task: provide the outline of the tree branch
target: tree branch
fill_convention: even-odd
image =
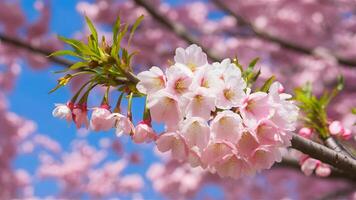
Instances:
[[[150,5],[149,5],[147,1],[143,0],[134,0],[136,4],[146,9],[149,14],[160,23],[173,32],[182,39],[189,43],[190,44],[196,44],[202,48],[204,52],[206,52],[207,56],[211,59],[216,62],[222,60],[214,54],[211,50],[205,47],[192,35],[185,29],[185,27],[178,23],[173,22],[171,21],[166,17],[161,14]]]
[[[353,184],[355,184],[356,182],[356,175],[352,176],[349,175],[331,166],[331,172],[329,176],[325,177],[318,177],[320,176],[313,175],[313,177],[321,179],[341,179],[349,182]],[[282,160],[282,162],[273,164],[275,165],[273,166],[279,168],[277,167],[291,168],[300,171],[302,174],[301,170],[301,167],[297,160],[293,158],[288,156],[284,156]]]
[[[4,34],[0,33],[0,42],[2,42],[12,46],[20,48],[46,57],[49,61],[62,65],[66,66],[70,66],[73,64],[72,62],[65,59],[60,58],[56,57],[48,57],[52,52],[53,51],[43,49],[32,45],[20,40],[20,39],[10,37]]]
[[[310,140],[304,138],[298,135],[294,134],[292,140],[291,139],[292,145],[292,147],[312,157],[337,168],[348,174],[349,176],[354,177],[356,176],[356,160],[355,160],[348,156],[342,153],[340,153]]]
[[[259,29],[256,27],[251,23],[241,16],[237,14],[230,8],[219,0],[212,0],[213,3],[222,10],[228,14],[234,17],[238,22],[238,23],[247,27],[258,37],[267,41],[272,42],[278,44],[282,47],[286,48],[299,53],[306,54],[311,56],[316,54],[314,49],[310,48],[297,44],[284,40],[269,33]],[[334,54],[327,52],[340,64],[349,67],[356,67],[356,60],[344,58]]]

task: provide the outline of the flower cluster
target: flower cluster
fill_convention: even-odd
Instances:
[[[112,128],[116,128],[116,135],[120,136],[123,134],[131,135],[134,142],[137,143],[149,142],[153,140],[157,137],[154,131],[151,127],[150,122],[144,121],[138,123],[136,128],[128,117],[117,112],[112,113],[110,110],[110,106],[104,104],[99,107],[92,108],[92,114],[89,122],[88,115],[88,110],[87,106],[79,105],[75,105],[71,102],[66,104],[56,104],[56,107],[53,111],[53,116],[63,119],[66,119],[68,122],[73,121],[76,125],[78,129],[84,125],[88,129],[90,125],[91,130],[96,131],[107,131]]]
[[[147,95],[147,106],[153,121],[166,124],[166,131],[160,135],[156,141],[158,149],[162,152],[170,151],[173,157],[182,161],[187,161],[194,167],[200,166],[211,171],[216,171],[220,176],[237,178],[244,175],[253,174],[257,171],[269,168],[277,161],[281,160],[281,149],[290,145],[291,133],[294,129],[298,114],[298,108],[288,99],[292,96],[284,93],[282,85],[276,82],[271,85],[268,93],[261,91],[253,92],[247,85],[246,80],[241,71],[230,59],[226,59],[219,63],[208,63],[206,54],[196,45],[192,45],[185,49],[177,48],[174,60],[174,64],[166,69],[165,73],[159,68],[155,66],[138,74],[139,82],[136,87],[140,92]]]

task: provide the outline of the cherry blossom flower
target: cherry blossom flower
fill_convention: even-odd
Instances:
[[[211,116],[211,112],[215,111],[215,97],[208,89],[204,88],[199,88],[194,91],[190,92],[189,92],[182,97],[186,98],[181,101],[186,101],[186,103],[181,103],[185,106],[184,113],[187,117],[200,117],[206,120],[209,120]]]
[[[159,122],[163,122],[169,127],[176,127],[181,118],[181,112],[179,108],[178,101],[177,97],[169,93],[164,90],[161,90],[151,96],[148,96],[147,101],[147,106],[150,110],[150,113],[153,121]]]
[[[166,83],[166,79],[161,69],[155,66],[152,66],[149,71],[144,71],[138,74],[137,73],[137,78],[140,80],[136,87],[141,93],[150,95],[159,90],[164,88]]]
[[[116,129],[116,136],[120,137],[121,136],[124,134],[132,134],[130,133],[134,130],[134,126],[132,123],[129,118],[119,113],[112,113],[110,117],[110,118],[114,119],[114,126]]]
[[[176,50],[176,54],[174,57],[175,62],[178,63],[182,64],[192,71],[194,72],[195,71],[199,68],[202,67],[207,64],[207,55],[202,51],[201,47],[198,46],[194,44],[191,45],[185,49],[181,48],[177,48]]]
[[[189,88],[192,81],[192,77],[193,75],[191,71],[180,65],[173,65],[166,70],[167,80],[167,91],[175,95],[179,96],[187,92]]]
[[[164,152],[171,151],[171,153],[172,157],[178,160],[183,161],[187,158],[189,150],[184,138],[179,134],[175,132],[168,132],[161,135],[160,135],[156,141],[157,147],[159,151]]]
[[[215,141],[228,141],[233,143],[237,143],[237,142],[240,138],[243,130],[242,121],[241,117],[237,114],[229,110],[224,110],[226,111],[219,112],[216,117],[215,117],[211,123],[211,130]]]
[[[151,126],[147,122],[143,121],[141,121],[135,128],[134,134],[132,136],[134,142],[137,143],[149,142],[155,140],[157,136],[156,135],[154,131]]]
[[[251,123],[256,124],[260,120],[265,119],[270,117],[272,113],[271,105],[269,103],[268,98],[268,94],[263,92],[258,92],[247,95],[243,100],[242,107],[241,105],[240,110],[242,117],[243,117],[245,122],[251,124]]]
[[[188,118],[182,122],[180,130],[181,134],[183,135],[186,140],[189,147],[197,146],[200,149],[204,149],[207,145],[209,141],[210,135],[210,128],[204,119],[197,117],[191,117],[193,118]]]

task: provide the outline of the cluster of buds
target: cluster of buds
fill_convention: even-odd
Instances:
[[[218,173],[220,176],[236,178],[253,174],[258,171],[269,168],[277,161],[281,161],[281,149],[290,145],[291,133],[294,129],[298,114],[298,108],[290,101],[291,95],[283,93],[283,86],[277,82],[271,83],[269,89],[252,92],[244,73],[236,62],[226,59],[219,63],[208,63],[206,54],[196,45],[192,45],[185,49],[177,48],[173,64],[166,69],[165,73],[159,68],[154,66],[150,70],[141,72],[137,76],[140,81],[137,85],[137,90],[147,96],[147,106],[153,121],[166,124],[165,132],[160,135],[156,141],[158,149],[163,152],[171,151],[172,156],[179,160],[188,162],[194,167],[199,166]]]
[[[329,125],[329,131],[331,135],[336,136],[344,140],[348,140],[352,138],[352,134],[350,129],[346,128],[342,125],[340,121],[332,121]]]
[[[106,104],[101,105],[100,107],[96,107],[92,108],[92,113],[89,121],[88,114],[88,108],[84,105],[75,105],[71,102],[66,104],[56,104],[56,107],[53,111],[53,116],[58,118],[65,119],[70,122],[71,120],[75,123],[77,128],[84,126],[94,131],[107,131],[113,128],[117,129],[116,130],[116,135],[120,136],[123,134],[130,135],[135,143],[140,143],[149,142],[155,140],[157,136],[151,126],[151,122],[146,120],[143,121],[134,126],[129,117],[126,116],[117,112],[112,113],[110,110],[110,106]]]

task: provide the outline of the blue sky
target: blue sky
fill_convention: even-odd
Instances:
[[[58,76],[52,72],[63,68],[61,66],[51,65],[51,67],[45,70],[33,70],[23,63],[22,67],[22,71],[16,84],[15,90],[10,95],[10,109],[13,111],[26,118],[34,121],[38,124],[37,132],[43,134],[47,135],[60,143],[66,152],[70,149],[70,143],[76,136],[76,130],[73,125],[69,126],[66,122],[53,118],[51,113],[54,107],[54,103],[62,103],[67,101],[72,96],[68,88],[63,88],[49,95],[48,91],[56,85]],[[52,2],[52,12],[50,29],[50,33],[71,37],[75,32],[83,30],[83,17],[76,12],[75,7],[78,1],[66,0],[56,0]],[[138,172],[144,174],[150,163],[157,159],[154,157],[152,151],[147,151],[147,148],[151,149],[152,145],[141,147],[132,143],[126,139],[122,139],[125,146],[126,151],[138,150],[143,153],[143,164],[138,166],[131,166],[123,173],[134,173]],[[36,151],[31,155],[18,156],[13,167],[25,169],[31,173],[35,173],[36,166],[38,163],[36,158],[38,152]],[[51,181],[44,181],[34,180],[35,184],[35,194],[41,197],[49,195],[55,195],[58,191],[57,186]],[[114,130],[107,133],[92,133],[87,137],[89,144],[98,147],[99,139],[109,137],[115,139]],[[35,20],[38,15],[33,7],[34,0],[27,0],[22,2],[23,9],[26,13],[29,20]],[[142,194],[146,197],[153,198],[158,198],[157,194],[154,193],[150,185],[146,184]],[[141,112],[140,108],[143,102],[143,99],[138,99],[134,111],[137,120]],[[118,158],[113,154],[107,159],[114,160]]]

